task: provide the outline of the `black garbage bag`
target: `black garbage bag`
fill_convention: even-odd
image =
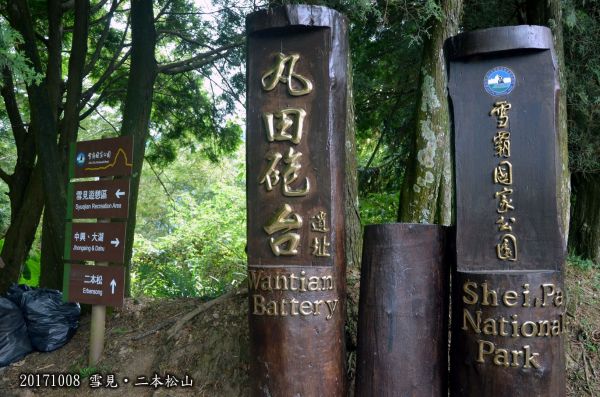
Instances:
[[[0,297],[0,367],[6,366],[20,359],[32,351],[32,347],[27,332],[26,323],[18,306],[8,299]]]
[[[6,297],[14,303],[20,308],[22,307],[22,294],[33,289],[30,286],[23,284],[18,285],[13,283],[6,293]]]
[[[23,293],[21,300],[22,303],[21,308],[26,321],[28,334],[32,345],[37,350],[46,352],[55,350],[61,347],[67,343],[75,333],[79,325],[80,311],[80,306],[76,303],[64,303],[62,300],[62,294],[60,291],[40,288],[29,291]]]

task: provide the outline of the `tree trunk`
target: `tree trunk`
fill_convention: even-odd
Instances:
[[[573,189],[575,196],[570,232],[569,242],[575,253],[585,258],[593,260],[596,264],[600,265],[600,204],[600,174],[573,173],[572,177]]]
[[[433,28],[424,49],[420,80],[420,96],[417,104],[415,120],[415,132],[410,162],[406,171],[401,192],[398,219],[403,222],[422,223],[433,223],[449,225],[453,222],[453,171],[451,141],[451,133],[446,84],[446,68],[443,52],[444,40],[457,33],[462,11],[462,0],[443,0],[441,4],[444,16],[442,20],[435,20]]]
[[[48,77],[38,85],[28,85],[27,89],[30,108],[31,122],[34,126],[36,151],[41,169],[45,206],[45,214],[49,219],[47,239],[50,243],[51,265],[56,267],[58,273],[62,278],[62,260],[64,237],[64,225],[66,192],[61,168],[60,155],[57,149],[57,112],[55,111],[56,79]],[[11,23],[21,34],[23,38],[22,49],[36,71],[42,73],[42,64],[38,50],[34,28],[34,23],[27,2],[23,0],[15,0],[9,8],[10,19]],[[60,30],[60,20],[57,27],[54,17],[54,24],[48,28],[51,33],[50,42],[54,37],[54,33]],[[55,44],[49,42],[49,57],[56,56]],[[49,59],[49,64],[56,62]]]
[[[18,210],[11,214],[11,222],[4,238],[5,239],[1,254],[5,266],[2,270],[2,277],[0,277],[0,294],[5,292],[11,284],[18,281],[29,252],[31,248],[40,219],[43,207],[43,195],[40,166],[36,166],[28,183],[23,196],[25,198],[19,204]]]
[[[89,0],[76,0],[74,7],[75,18],[72,45],[69,58],[66,101],[64,105],[64,116],[60,123],[60,129],[55,132],[60,136],[57,148],[60,159],[58,169],[64,187],[68,182],[68,153],[69,143],[76,141],[79,122],[79,101],[81,96],[83,75],[87,50],[87,44],[89,20]],[[43,217],[40,285],[55,289],[62,289],[63,264],[62,260],[64,239],[61,244],[60,260],[53,249],[56,243],[51,219],[49,213],[45,212]],[[63,200],[61,204],[64,213],[67,201]],[[64,215],[59,226],[64,231]]]
[[[127,227],[125,251],[126,281],[126,295],[130,297],[130,270],[136,220],[137,200],[145,150],[146,141],[148,137],[149,123],[152,104],[153,88],[157,73],[157,66],[154,54],[156,39],[152,4],[152,0],[133,0],[131,6],[132,45],[131,64],[121,130],[121,135],[132,135],[134,139],[133,160],[133,168],[130,185],[130,200],[129,219]]]
[[[34,168],[35,160],[35,144],[33,131],[36,126],[30,125],[28,130],[22,119],[15,93],[15,89],[11,72],[7,67],[2,71],[3,83],[0,90],[10,122],[17,150],[17,160],[12,175],[5,175],[3,170],[3,179],[9,188],[9,196],[11,211],[11,222],[4,237],[5,241],[1,252],[2,262],[0,266],[0,293],[4,292],[12,282],[17,282],[34,239],[43,206],[43,197],[41,175],[39,166]]]
[[[560,207],[561,223],[562,228],[561,233],[564,239],[564,245],[567,246],[567,241],[569,234],[570,200],[571,191],[568,152],[567,104],[566,100],[567,96],[567,83],[565,74],[564,45],[562,22],[562,15],[561,0],[555,0],[541,1],[537,0],[528,0],[526,5],[527,23],[532,24],[547,26],[553,31],[554,45],[557,58],[560,88],[558,102],[557,122],[558,144],[558,157],[560,174],[556,177],[559,179],[557,185],[559,190],[557,193]]]

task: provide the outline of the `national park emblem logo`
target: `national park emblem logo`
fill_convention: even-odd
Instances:
[[[79,152],[76,157],[76,164],[81,167],[85,164],[86,158],[86,157],[85,153],[81,152]]]
[[[514,89],[516,82],[515,74],[509,68],[503,67],[495,67],[487,72],[483,81],[485,90],[492,96],[500,96],[509,94]]]

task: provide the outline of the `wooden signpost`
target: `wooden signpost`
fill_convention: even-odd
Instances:
[[[95,305],[105,305],[119,307],[123,305],[124,293],[124,266],[94,266],[66,263],[64,273],[65,283],[69,287],[63,291],[66,300]]]
[[[70,183],[68,189],[67,219],[84,219],[97,218],[98,223],[66,222],[64,261],[96,261],[95,266],[66,263],[65,268],[63,286],[63,297],[64,301],[87,303],[92,304],[89,365],[96,365],[103,350],[105,325],[106,305],[122,307],[124,295],[124,266],[108,266],[110,261],[115,264],[123,264],[126,230],[126,222],[109,222],[113,218],[126,219],[128,215],[129,199],[129,179],[110,179],[111,176],[128,176],[132,174],[133,141],[131,136],[73,143],[70,149],[69,178],[101,177],[101,180]]]
[[[125,136],[126,137],[108,138],[104,139],[78,142],[71,145],[70,150],[69,177],[74,178],[97,177],[108,176],[129,176],[132,172],[133,141],[131,137]]]
[[[124,255],[124,246],[126,227],[126,223],[121,222],[117,223],[66,223],[66,240],[64,258],[67,261],[80,261],[84,260],[95,261],[103,261],[117,263],[123,263]]]
[[[256,396],[342,396],[345,392],[344,320],[345,268],[343,211],[348,49],[346,19],[335,11],[319,6],[286,6],[252,13],[246,20],[248,39],[247,82],[247,151],[249,314],[252,355],[251,363],[252,393]]]
[[[120,218],[125,219],[128,217],[129,187],[129,179],[118,179],[116,180],[104,180],[85,182],[75,182],[69,184],[67,196],[67,217],[78,218]]]
[[[557,145],[557,112],[558,72],[551,31],[543,26],[517,26],[491,29],[461,34],[448,40],[446,49],[449,65],[449,92],[453,107],[455,144],[457,221],[456,270],[453,280],[453,323],[451,362],[451,391],[454,396],[502,396],[565,395],[564,335],[565,331],[565,297],[562,271],[565,258],[565,241],[560,227],[557,188],[560,166]]]

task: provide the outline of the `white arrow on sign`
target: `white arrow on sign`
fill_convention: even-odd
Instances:
[[[118,238],[116,238],[110,242],[115,248],[119,246],[120,242]]]
[[[111,293],[114,294],[115,292],[115,288],[117,284],[116,283],[115,279],[113,278],[110,284],[111,288]]]
[[[126,193],[122,191],[119,188],[115,193],[116,197],[119,198],[120,198],[126,194]]]

